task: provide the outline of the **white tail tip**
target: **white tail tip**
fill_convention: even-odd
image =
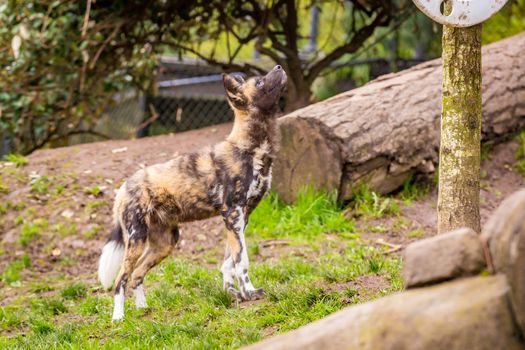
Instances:
[[[120,269],[122,262],[124,254],[124,246],[114,241],[109,241],[103,248],[101,256],[99,261],[98,272],[99,281],[106,290],[111,287]]]

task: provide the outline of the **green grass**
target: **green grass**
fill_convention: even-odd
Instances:
[[[65,186],[60,184],[56,186],[54,190],[54,194],[58,196],[62,194],[65,189]]]
[[[490,156],[494,148],[494,144],[485,142],[481,144],[480,155],[481,161],[484,161],[490,159]]]
[[[401,212],[395,199],[390,197],[383,197],[379,194],[373,191],[367,186],[365,184],[358,186],[354,193],[354,210],[356,215],[359,216],[373,218],[377,218],[388,215],[397,215]]]
[[[267,294],[260,302],[236,306],[229,295],[222,290],[222,278],[218,269],[222,259],[222,249],[206,251],[198,260],[214,261],[215,267],[195,262],[195,256],[169,258],[147,275],[145,283],[149,310],[135,310],[132,297],[127,298],[125,320],[118,323],[111,323],[112,292],[104,292],[95,284],[93,272],[87,271],[83,275],[46,276],[45,281],[38,277],[38,281],[21,279],[23,269],[32,269],[28,264],[19,262],[8,275],[11,281],[16,281],[19,297],[0,308],[0,348],[19,349],[33,348],[84,349],[166,348],[189,349],[230,349],[253,343],[272,334],[285,332],[326,316],[347,306],[367,301],[401,289],[403,284],[400,274],[402,260],[395,255],[384,255],[384,249],[369,246],[360,238],[353,221],[345,219],[343,208],[336,204],[334,195],[329,196],[307,190],[300,195],[296,205],[285,205],[273,194],[266,197],[252,215],[247,239],[252,261],[249,274],[255,286],[264,288]],[[300,247],[294,247],[294,241],[279,253],[259,243],[267,238],[285,238],[302,242]],[[370,287],[365,283],[369,277],[383,282]],[[65,258],[68,264],[76,264],[75,257]],[[260,257],[270,253],[276,258],[266,260]],[[54,266],[66,264],[61,257]]]
[[[355,231],[355,226],[354,222],[345,218],[341,207],[337,203],[335,194],[327,195],[313,190],[310,188],[302,191],[299,195],[294,205],[287,205],[280,201],[277,195],[272,193],[263,200],[252,214],[250,220],[247,231],[247,235],[254,234],[264,238],[268,238],[299,237],[309,239],[317,236],[323,233],[351,233]]]
[[[23,270],[31,265],[29,255],[23,255],[12,262],[7,266],[0,276],[1,281],[7,284],[12,284],[18,282],[20,279],[22,269]]]
[[[149,311],[135,310],[130,297],[127,302],[125,320],[119,323],[110,323],[112,300],[110,293],[98,294],[89,291],[84,284],[73,284],[65,286],[58,295],[47,297],[34,296],[30,300],[0,309],[0,329],[23,330],[26,334],[0,340],[11,349],[22,348],[81,348],[94,349],[102,345],[108,348],[176,348],[180,349],[223,348],[234,348],[260,340],[268,329],[274,329],[279,333],[291,330],[332,313],[348,305],[374,298],[401,288],[402,283],[399,276],[400,260],[395,258],[386,258],[372,249],[362,247],[358,240],[352,240],[341,253],[331,253],[319,256],[315,261],[306,264],[303,258],[291,256],[285,257],[274,263],[254,263],[251,273],[253,283],[266,289],[266,297],[261,303],[236,308],[229,295],[221,290],[221,279],[218,270],[206,268],[181,259],[169,259],[147,276],[146,282]],[[387,285],[384,289],[364,291],[347,282],[368,274],[378,274],[384,277]]]
[[[40,176],[31,182],[31,186],[30,184],[32,194],[33,193],[40,194],[47,194],[49,191],[49,187],[50,181],[48,177],[46,176]]]
[[[88,239],[91,239],[95,237],[102,229],[100,226],[96,225],[87,230],[88,231],[83,232],[83,236]]]
[[[407,233],[407,237],[412,238],[420,238],[424,236],[425,234],[424,230],[420,229],[415,229],[417,230],[413,230]]]
[[[74,235],[78,233],[78,229],[76,223],[72,222],[67,222],[69,223],[59,223],[54,225],[53,227],[53,231],[57,233],[60,237],[64,237]]]
[[[92,186],[94,187],[85,188],[84,191],[86,194],[90,194],[96,197],[101,195],[103,193],[102,189],[98,186]]]
[[[10,162],[14,164],[18,167],[22,166],[26,166],[29,162],[27,158],[21,155],[17,154],[9,154],[5,156],[4,155],[4,160],[8,162]]]
[[[402,189],[399,192],[397,196],[406,204],[410,204],[414,201],[428,194],[431,188],[430,183],[426,182],[418,182],[412,177],[411,177],[404,181]]]
[[[48,224],[47,220],[43,219],[37,219],[33,222],[24,224],[21,229],[20,235],[18,241],[25,248],[35,237],[41,235],[42,231],[48,229]]]
[[[2,178],[0,178],[0,194],[5,194],[9,193],[9,187],[3,183]]]
[[[97,201],[91,202],[86,205],[86,208],[91,211],[91,210],[95,210],[106,206],[109,206],[109,202],[104,200],[99,200]]]
[[[61,296],[66,299],[78,299],[85,298],[87,294],[87,288],[85,284],[81,283],[75,283],[73,284],[67,285],[67,286],[63,288],[61,292]]]
[[[515,166],[517,171],[524,177],[525,177],[525,131],[523,131],[517,136],[518,146],[515,156],[516,160]]]

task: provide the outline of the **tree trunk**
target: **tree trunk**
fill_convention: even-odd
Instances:
[[[285,112],[289,113],[309,105],[311,102],[311,92],[310,87],[303,79],[302,75],[293,80],[289,78],[288,83],[288,88],[286,98]],[[295,81],[299,80],[299,82]]]
[[[366,85],[296,111],[279,119],[282,137],[281,150],[274,165],[273,188],[279,192],[286,201],[293,201],[299,189],[307,184],[330,190],[339,190],[339,199],[350,199],[356,185],[365,181],[373,190],[383,193],[390,192],[400,187],[406,179],[415,174],[432,174],[438,162],[440,131],[442,65],[439,58],[398,73],[383,76]],[[522,54],[525,50],[525,32],[483,48],[483,117],[482,138],[484,142],[498,142],[525,128],[525,61]],[[465,103],[477,103],[469,100]]]
[[[438,221],[438,233],[442,233],[463,227],[468,227],[479,233],[480,229],[479,197],[480,185],[480,148],[482,107],[481,84],[481,24],[466,28],[457,28],[444,26],[442,43],[443,47],[442,115],[441,124],[441,136],[439,168]]]

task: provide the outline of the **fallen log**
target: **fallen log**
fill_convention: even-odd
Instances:
[[[281,148],[274,167],[273,188],[288,202],[294,201],[300,188],[308,185],[329,190],[339,190],[339,199],[350,199],[355,185],[365,181],[376,192],[387,193],[397,189],[409,177],[415,174],[430,174],[434,172],[438,162],[441,104],[441,84],[442,78],[441,59],[436,59],[395,74],[386,75],[363,86],[301,109],[280,118]],[[482,52],[483,96],[483,117],[482,138],[484,142],[498,143],[525,127],[525,61],[522,56],[525,46],[525,32],[515,36],[484,47]]]

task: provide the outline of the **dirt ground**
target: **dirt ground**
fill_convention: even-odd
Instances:
[[[33,273],[47,272],[69,274],[82,274],[90,276],[94,285],[97,260],[108,233],[111,217],[111,208],[115,191],[126,178],[141,167],[168,160],[175,154],[196,150],[204,146],[214,144],[225,138],[231,128],[230,123],[193,131],[128,141],[109,141],[55,149],[40,150],[29,156],[29,165],[17,168],[12,164],[5,164],[0,168],[5,186],[9,188],[8,193],[0,198],[0,202],[16,209],[7,211],[0,222],[0,236],[3,252],[0,257],[0,272],[18,256],[29,253],[33,266]],[[392,246],[397,254],[410,241],[435,234],[437,192],[434,188],[426,195],[410,204],[401,204],[401,215],[370,220],[356,220],[363,239],[369,240],[370,244]],[[509,141],[494,148],[482,165],[482,222],[486,221],[490,214],[506,196],[523,186],[523,178],[514,169],[517,141]],[[177,254],[183,254],[191,259],[218,267],[223,245],[222,221],[219,217],[181,225],[181,237]],[[22,249],[18,243],[22,223],[29,227],[40,218],[45,218],[50,234]],[[290,246],[283,242],[270,242],[261,242],[260,253],[256,259],[272,259],[284,252],[302,254],[300,246]],[[31,180],[45,175],[48,180],[48,191],[33,192]],[[1,305],[10,302],[7,292]],[[76,228],[64,233],[71,224]],[[373,284],[379,281],[361,281]],[[56,264],[57,259],[63,263]]]

